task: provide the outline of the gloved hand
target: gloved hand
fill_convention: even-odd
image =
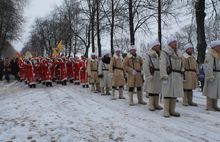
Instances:
[[[101,74],[97,76],[100,78],[103,78],[103,75]]]
[[[153,78],[153,76],[151,75],[147,77],[146,76],[146,80],[152,80]]]
[[[135,71],[134,69],[132,72],[132,75],[136,75],[137,73],[136,69]]]

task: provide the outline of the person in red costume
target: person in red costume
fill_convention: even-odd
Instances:
[[[80,62],[79,61],[80,67],[79,76],[80,80],[80,84],[81,83],[83,88],[89,88],[88,81],[87,66],[87,62],[88,64],[86,57],[82,56]]]
[[[45,84],[47,87],[50,86],[52,87],[52,79],[50,67],[52,65],[45,59],[43,59],[41,65],[41,75],[43,76],[41,76],[43,84]]]
[[[69,83],[73,83],[74,78],[73,69],[73,63],[70,57],[67,61],[66,65],[67,67],[67,74],[68,80],[71,82]]]
[[[36,88],[36,83],[35,79],[34,68],[31,61],[29,60],[27,60],[26,64],[27,62],[26,67],[26,71],[27,81],[30,88]]]
[[[76,85],[80,85],[79,73],[80,71],[80,61],[78,57],[75,58],[74,67],[74,84]]]
[[[62,85],[67,85],[67,74],[66,61],[65,57],[61,57],[63,58],[59,60],[60,70],[60,80]]]

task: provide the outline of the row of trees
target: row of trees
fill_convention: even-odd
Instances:
[[[158,33],[157,37],[161,42],[166,34],[163,34],[162,28],[171,24],[171,18],[178,20],[180,14],[178,10],[183,7],[188,10],[190,10],[186,17],[192,16],[190,24],[185,26],[182,30],[176,33],[183,45],[189,42],[197,44],[198,54],[198,60],[201,64],[205,59],[206,41],[206,36],[212,40],[218,38],[219,28],[218,30],[219,17],[218,13],[219,4],[218,0],[198,0],[194,1],[172,0],[159,0],[155,1],[151,0],[73,0],[65,0],[61,6],[55,8],[48,16],[41,18],[37,18],[33,27],[30,38],[26,44],[23,50],[24,53],[29,50],[36,55],[52,55],[52,48],[56,47],[57,43],[62,40],[64,47],[64,53],[66,56],[75,55],[80,52],[87,56],[88,55],[90,47],[93,52],[97,52],[101,57],[101,49],[108,48],[112,51],[116,47],[124,48],[121,50],[126,50],[131,45],[135,45],[138,32],[142,31],[150,33],[152,25],[156,25]],[[208,19],[205,23],[205,18]]]
[[[149,30],[149,21],[154,21],[155,25],[158,21],[158,2],[150,0],[74,0],[76,1],[68,0],[64,0],[63,4],[52,11],[48,16],[41,18],[36,19],[35,23],[32,30],[30,40],[26,44],[23,52],[30,50],[38,55],[44,55],[46,50],[47,55],[52,55],[52,48],[56,47],[57,43],[62,40],[65,48],[64,53],[69,57],[72,53],[75,55],[79,52],[81,52],[88,56],[89,48],[94,52],[96,51],[101,57],[101,48],[110,48],[113,53],[114,47],[122,47],[124,51],[131,45],[135,45],[135,36],[137,32],[141,30],[145,31]],[[163,19],[173,15],[172,6],[173,0],[164,0],[160,4],[161,15]]]
[[[10,42],[14,40],[18,40],[21,32],[22,23],[24,22],[23,15],[23,9],[26,3],[26,0],[0,0],[0,56],[1,58],[2,51],[5,46]]]

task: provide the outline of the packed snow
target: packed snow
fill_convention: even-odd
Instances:
[[[148,106],[138,105],[130,107],[128,104],[128,100],[111,100],[110,96],[102,96],[99,94],[90,93],[89,89],[85,89],[81,87],[70,84],[64,87],[60,85],[56,85],[51,88],[47,88],[39,84],[36,89],[30,89],[23,83],[14,81],[8,84],[0,81],[0,142],[85,142],[178,142],[220,142],[220,112],[211,112],[205,110],[205,104],[206,100],[200,91],[195,91],[194,101],[200,105],[197,107],[183,107],[181,103],[182,99],[177,105],[177,111],[182,113],[180,118],[173,117],[169,118],[163,118],[163,111],[149,112]],[[126,91],[124,95],[128,98]]]

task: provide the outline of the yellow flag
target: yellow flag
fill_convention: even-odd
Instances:
[[[52,48],[53,52],[53,56],[56,57],[58,57],[59,53],[58,54],[57,48]]]
[[[62,44],[62,39],[57,46],[57,48],[59,53],[62,52],[63,49]]]

